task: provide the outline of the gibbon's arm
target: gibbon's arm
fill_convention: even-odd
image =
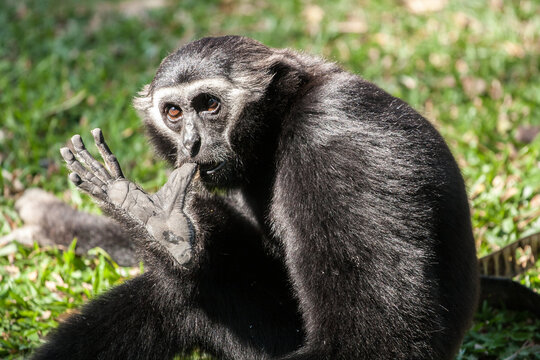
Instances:
[[[296,298],[292,294],[285,267],[279,259],[268,254],[261,231],[225,199],[203,192],[188,190],[196,165],[189,164],[175,170],[163,188],[153,195],[149,195],[124,178],[116,160],[105,144],[100,131],[96,129],[93,133],[109,171],[88,154],[78,136],[72,138],[76,156],[86,164],[85,168],[68,149],[63,149],[62,154],[72,172],[70,179],[80,188],[96,199],[103,209],[123,225],[142,249],[147,272],[143,275],[111,290],[86,305],[81,313],[71,317],[52,334],[45,345],[36,352],[36,359],[90,358],[115,359],[165,359],[183,351],[190,351],[195,346],[208,351],[222,359],[267,359],[289,353],[299,347],[304,335]]]

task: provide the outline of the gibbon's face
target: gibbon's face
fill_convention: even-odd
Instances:
[[[174,165],[178,167],[187,162],[193,162],[199,165],[201,180],[215,186],[229,186],[235,183],[236,174],[240,172],[241,162],[230,143],[230,133],[243,108],[234,105],[242,102],[240,98],[245,95],[235,88],[227,79],[216,77],[156,88],[153,92],[151,106],[148,110],[147,126],[152,128],[159,138],[153,141],[164,141],[174,157]]]
[[[158,152],[177,167],[187,162],[198,163],[200,171],[201,179],[210,186],[225,188],[241,185],[246,148],[250,148],[250,137],[242,133],[254,117],[251,104],[256,103],[261,98],[271,78],[265,72],[251,69],[245,64],[253,58],[252,51],[254,46],[260,53],[271,52],[268,48],[255,42],[246,44],[242,39],[234,38],[228,40],[208,38],[187,45],[164,59],[151,84],[146,86],[134,101],[135,107],[142,113],[150,139]],[[239,49],[239,43],[252,48],[242,53]]]

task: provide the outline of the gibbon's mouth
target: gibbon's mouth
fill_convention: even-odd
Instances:
[[[204,173],[210,175],[218,171],[224,167],[226,163],[226,161],[222,161],[218,163],[199,164],[199,168],[202,173]]]

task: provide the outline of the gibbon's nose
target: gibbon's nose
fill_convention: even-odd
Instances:
[[[193,158],[198,154],[200,147],[201,143],[201,139],[199,133],[197,129],[194,125],[193,122],[188,120],[184,125],[182,142],[187,154],[188,155]]]

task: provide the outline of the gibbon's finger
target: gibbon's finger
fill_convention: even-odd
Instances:
[[[106,185],[102,180],[97,177],[80,163],[76,158],[69,148],[65,147],[60,149],[61,154],[66,163],[67,168],[71,171],[75,173],[80,177],[93,184],[99,187],[105,187]]]
[[[106,169],[101,162],[97,161],[88,151],[85,146],[80,135],[76,134],[71,139],[74,149],[76,153],[82,160],[85,164],[91,168],[96,176],[106,183],[111,181],[114,179],[111,175]]]
[[[106,201],[107,195],[103,188],[93,183],[82,180],[80,176],[76,173],[70,173],[69,178],[78,188],[90,195],[102,201]]]
[[[96,146],[97,146],[100,153],[106,164],[114,179],[123,178],[123,173],[115,155],[111,151],[104,139],[102,132],[100,128],[96,128],[91,131],[95,141]]]

